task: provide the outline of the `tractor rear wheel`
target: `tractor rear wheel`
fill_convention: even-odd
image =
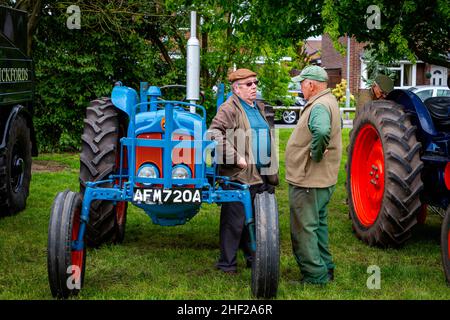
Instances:
[[[446,212],[446,214],[443,221],[441,229],[441,246],[442,260],[444,271],[445,277],[448,284],[450,287],[450,206],[449,206]]]
[[[80,190],[83,195],[86,187],[86,183],[108,179],[111,174],[117,173],[120,165],[120,138],[124,136],[126,131],[126,127],[124,120],[119,111],[112,103],[109,98],[103,98],[92,101],[87,109],[84,129],[82,137],[82,150],[80,158]],[[127,209],[127,202],[118,202],[115,204],[110,201],[95,200],[91,204],[89,219],[86,234],[86,241],[89,246],[97,247],[105,243],[121,243],[124,238]],[[113,187],[113,183],[104,183],[102,187]]]
[[[348,150],[347,179],[346,184],[349,201],[349,213],[356,236],[368,244],[384,247],[401,245],[410,237],[411,229],[417,222],[417,217],[421,209],[420,194],[423,188],[421,173],[423,166],[420,156],[421,145],[417,140],[415,135],[416,127],[412,125],[402,106],[391,101],[380,101],[368,102],[358,114],[354,122],[354,127],[350,134],[350,144]]]
[[[83,285],[85,271],[86,257],[86,248],[79,250],[72,249],[72,242],[78,238],[82,203],[80,194],[67,190],[57,194],[52,206],[48,232],[48,252],[47,261],[49,282],[51,291],[53,296],[59,298],[67,298],[73,295],[77,295]]]
[[[277,292],[279,277],[279,260],[280,256],[279,237],[278,210],[276,199],[274,194],[266,191],[262,193],[256,194],[254,203],[255,213],[254,217],[255,221],[254,228],[255,226],[256,251],[254,254],[252,266],[252,292],[255,297],[260,298],[271,298],[276,296]]]

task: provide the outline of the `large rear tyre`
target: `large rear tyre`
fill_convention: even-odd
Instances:
[[[19,114],[13,120],[10,127],[7,143],[4,155],[0,156],[0,216],[14,214],[26,208],[26,201],[29,194],[29,189],[31,178],[31,144],[30,131],[26,119]]]
[[[83,195],[87,182],[98,181],[107,179],[112,174],[117,173],[120,165],[120,138],[124,136],[126,131],[126,125],[123,118],[119,112],[114,106],[109,98],[103,98],[92,101],[87,109],[85,122],[82,138],[82,150],[80,158],[80,190]],[[127,202],[118,202],[115,204],[110,201],[95,200],[91,204],[89,219],[86,235],[86,241],[89,246],[97,247],[105,243],[121,243],[124,239],[127,209]],[[113,187],[112,183],[107,184],[103,184],[102,187]]]
[[[450,205],[448,208],[442,224],[441,231],[441,245],[442,261],[444,272],[445,277],[448,285],[450,286]]]
[[[420,194],[423,188],[421,173],[423,166],[420,156],[421,145],[416,139],[415,133],[416,127],[412,125],[402,106],[390,101],[381,100],[368,102],[358,114],[355,120],[353,129],[350,134],[350,144],[348,150],[347,179],[346,187],[349,198],[349,210],[353,228],[358,238],[369,244],[384,247],[401,245],[410,237],[412,228],[417,222],[417,217],[421,209]]]
[[[86,251],[85,247],[81,250],[75,250],[72,246],[74,240],[77,240],[80,226],[80,220],[82,203],[80,194],[68,190],[58,193],[55,199],[51,210],[48,234],[48,253],[47,260],[49,284],[53,297],[66,299],[71,296],[77,295],[83,285],[84,280],[86,257]]]
[[[260,298],[271,298],[276,296],[277,292],[279,277],[279,259],[280,255],[279,238],[278,209],[276,199],[273,193],[264,192],[256,195],[254,204],[255,210],[255,226],[256,250],[254,254],[254,259],[252,265],[252,292],[255,297]]]

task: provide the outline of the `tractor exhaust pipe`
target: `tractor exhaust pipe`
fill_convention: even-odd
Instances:
[[[187,90],[186,97],[189,102],[194,104],[199,100],[200,84],[200,46],[199,41],[196,36],[197,18],[196,11],[191,11],[191,17],[190,38],[187,44],[187,85],[186,83]],[[194,113],[196,112],[195,107],[191,106],[190,108],[190,112]]]

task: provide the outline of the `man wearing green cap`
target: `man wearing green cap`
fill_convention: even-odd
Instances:
[[[300,74],[301,88],[304,95],[308,101],[301,113],[300,118],[287,144],[285,155],[286,173],[286,179],[289,185],[290,221],[293,252],[303,277],[301,283],[324,284],[334,279],[334,265],[328,245],[327,207],[337,182],[342,150],[340,115],[337,101],[327,86],[328,77],[326,72],[323,68],[316,66],[311,66],[304,69]]]
[[[394,84],[392,80],[387,76],[382,74],[379,74],[375,79],[371,87],[372,100],[376,100],[385,99],[388,94],[394,89]]]

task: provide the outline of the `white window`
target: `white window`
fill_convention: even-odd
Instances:
[[[396,76],[395,75],[394,86],[396,88],[409,88],[416,85],[417,69],[417,65],[413,64],[408,61],[401,61],[394,66],[387,68],[390,70],[395,72]]]
[[[399,62],[388,67],[387,69],[394,73],[394,86],[397,90],[397,88],[408,88],[416,86],[417,70],[417,64],[413,64],[408,61],[404,60]],[[367,65],[366,61],[361,57],[361,67],[360,88],[363,89],[369,88],[368,87],[365,81],[369,77]],[[420,60],[418,63],[422,63]]]
[[[367,65],[363,58],[361,58],[361,70],[360,85],[360,89],[368,89],[369,87],[366,82],[368,79],[368,74]]]

